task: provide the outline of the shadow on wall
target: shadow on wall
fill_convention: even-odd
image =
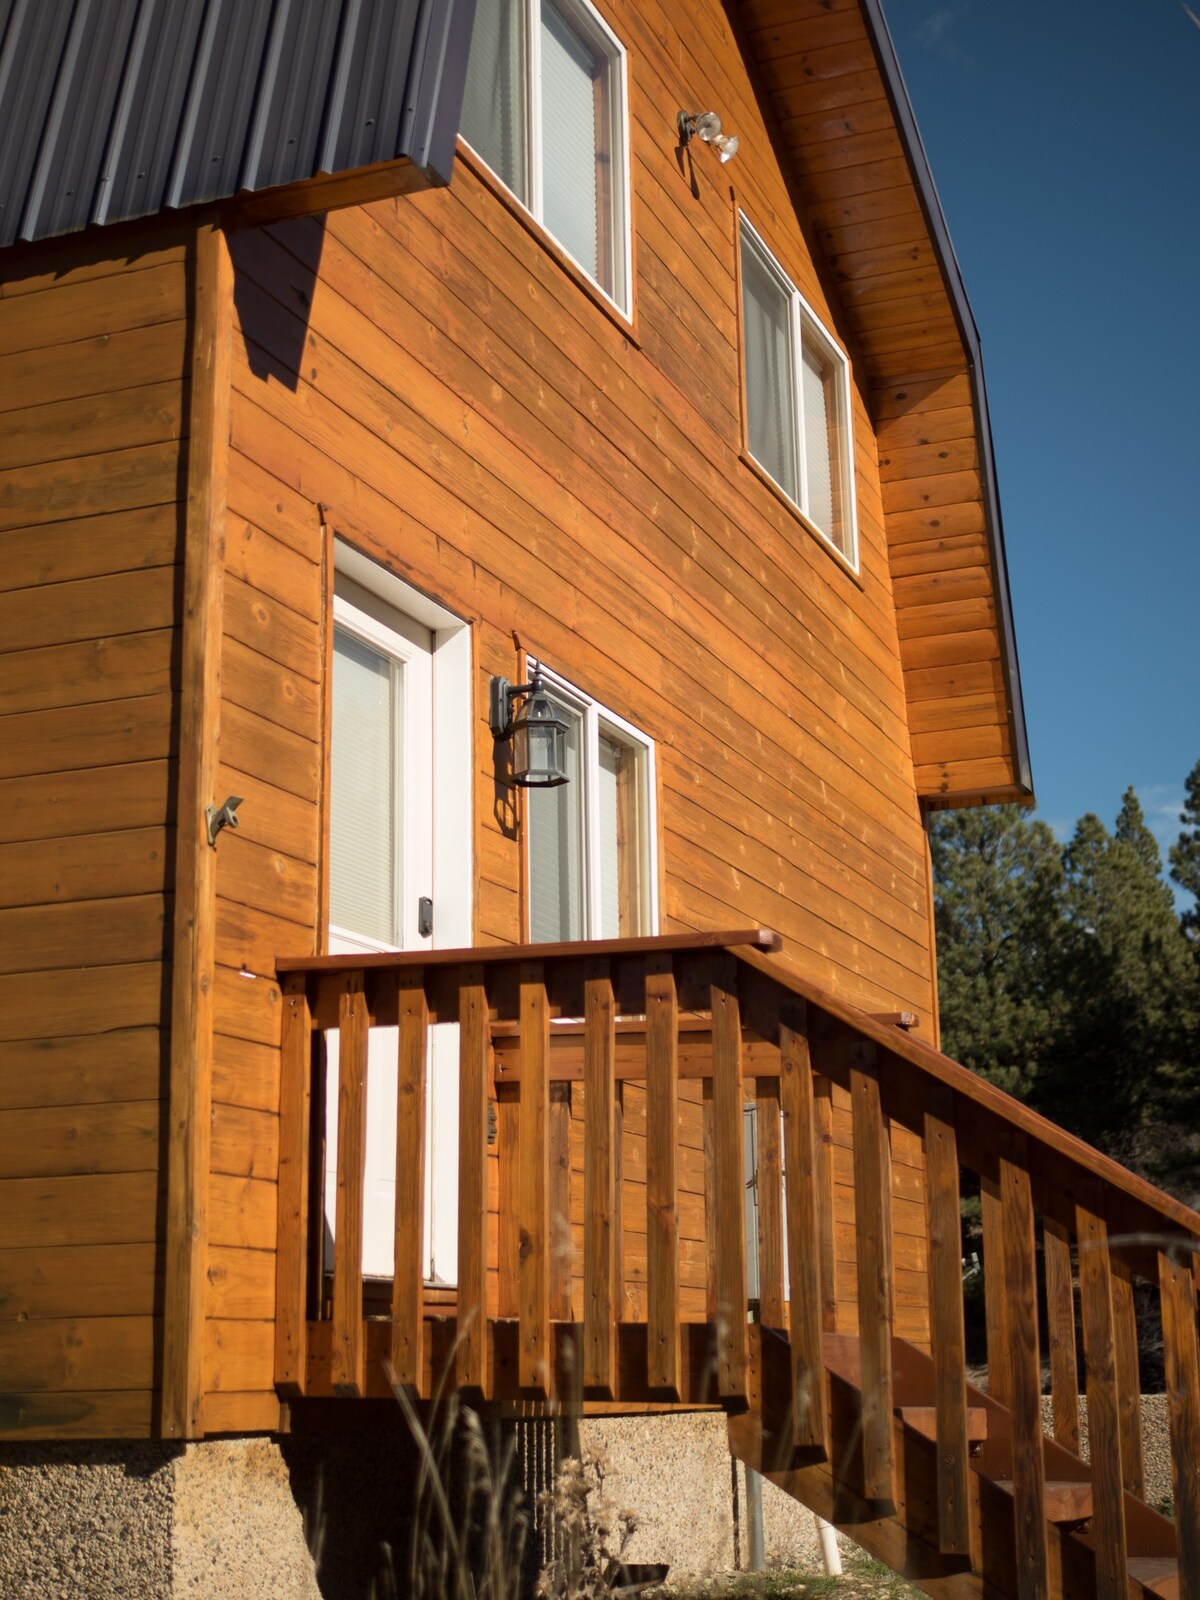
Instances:
[[[320,378],[319,357],[309,338],[309,316],[324,243],[326,222],[324,214],[284,222],[267,228],[253,228],[230,234],[230,252],[234,270],[234,301],[248,363],[253,374],[264,381],[275,380],[294,393],[302,377],[312,384]]]
[[[428,1424],[437,1451],[445,1457],[441,1475],[449,1493],[440,1507],[422,1475],[422,1454],[394,1406],[377,1427],[359,1428],[345,1434],[293,1432],[279,1441],[323,1600],[435,1600],[459,1592],[443,1536],[447,1516],[456,1530],[474,1529],[466,1544],[469,1563],[486,1568],[496,1554],[483,1549],[491,1500],[478,1489],[510,1457],[517,1467],[497,1520],[502,1542],[510,1551],[509,1582],[498,1597],[532,1594],[538,1566],[536,1540],[512,1537],[528,1503],[519,1478],[520,1457],[515,1444],[516,1424],[497,1422],[471,1428],[459,1415],[449,1437],[435,1419]],[[408,1566],[415,1541],[421,1551],[414,1583]]]

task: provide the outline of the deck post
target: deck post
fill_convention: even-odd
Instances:
[[[822,1344],[821,1209],[828,1202],[821,1189],[816,1154],[816,1127],[813,1079],[804,1001],[792,1001],[782,1011],[780,1025],[780,1091],[784,1128],[784,1159],[787,1190],[790,1309],[790,1342],[792,1366],[792,1440],[799,1447],[819,1449],[828,1460],[829,1443]]]
[[[1076,1208],[1080,1290],[1088,1405],[1088,1426],[1093,1487],[1092,1533],[1096,1552],[1096,1600],[1125,1600],[1127,1551],[1121,1447],[1120,1408],[1113,1286],[1107,1224],[1098,1187]]]
[[[276,1266],[275,1378],[277,1387],[287,1399],[304,1395],[306,1385],[308,1273],[308,1218],[312,1080],[312,1021],[304,975],[289,974],[282,983],[282,1006],[278,1220]]]
[[[727,954],[714,958],[711,991],[713,1070],[713,1110],[715,1157],[718,1377],[718,1391],[723,1401],[745,1405],[748,1393],[747,1282],[744,1198],[743,1079],[741,1025],[736,957]]]
[[[391,1349],[393,1381],[424,1397],[426,1393],[424,1366],[424,1250],[425,1108],[429,1015],[422,970],[400,974],[398,989],[398,1053],[396,1167]]]
[[[678,1003],[672,957],[647,957],[645,984],[646,1025],[647,1299],[647,1363],[649,1388],[678,1399],[680,1348],[678,1301]]]
[[[862,1386],[861,1392],[864,1493],[867,1499],[891,1503],[894,1493],[892,1348],[893,1309],[890,1146],[883,1116],[875,1045],[867,1040],[850,1042],[856,1247]]]
[[[970,1554],[968,1456],[968,1429],[961,1252],[961,1222],[957,1144],[952,1092],[941,1086],[927,1088],[924,1115],[925,1186],[929,1236],[931,1343],[936,1375],[936,1421],[939,1548],[946,1553]]]
[[[520,967],[520,1038],[521,1072],[518,1145],[520,1217],[519,1272],[519,1383],[523,1389],[535,1390],[548,1399],[551,1392],[550,1268],[551,1226],[549,1198],[549,1013],[543,964],[531,962]]]
[[[460,1072],[459,1134],[459,1273],[457,1335],[457,1377],[459,1387],[488,1395],[487,1254],[487,1171],[489,1035],[488,1003],[482,964],[474,963],[459,970]]]
[[[1197,1301],[1192,1262],[1200,1263],[1195,1240],[1181,1239],[1170,1248],[1160,1250],[1158,1258],[1175,1509],[1175,1519],[1179,1534],[1180,1595],[1200,1595],[1200,1351],[1197,1344]]]
[[[333,1294],[332,1381],[336,1393],[350,1397],[362,1396],[365,1382],[365,1355],[363,1333],[362,1273],[369,1019],[361,972],[352,972],[344,979],[339,996],[338,1131]]]
[[[617,1184],[620,1126],[616,1105],[615,1050],[615,1001],[608,962],[589,962],[585,974],[584,1149],[584,1384],[610,1398],[616,1398],[617,1323],[620,1307]]]
[[[1069,1232],[1063,1224],[1047,1215],[1043,1225],[1049,1348],[1055,1441],[1075,1454],[1080,1454],[1080,1432],[1074,1291],[1072,1277]]]

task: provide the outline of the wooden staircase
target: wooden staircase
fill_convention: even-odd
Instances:
[[[895,1026],[809,986],[773,958],[775,935],[747,932],[402,956],[280,959],[284,998],[276,1369],[279,1392],[295,1407],[389,1395],[393,1382],[426,1399],[443,1373],[477,1403],[507,1406],[724,1406],[732,1451],[933,1595],[1045,1600],[1200,1600],[1200,1376],[1195,1289],[1200,1217]],[[429,1023],[459,1024],[458,1291],[434,1293],[422,1283],[424,1091]],[[364,1286],[361,1267],[367,1066],[370,1028],[393,1028],[397,1082],[395,1272],[388,1285]],[[1161,1336],[1170,1424],[1174,1521],[1147,1504],[1141,1439],[1137,1317]],[[989,1392],[967,1384],[960,1202],[962,1171],[981,1194]],[[336,1224],[332,1274],[323,1255],[323,1033],[339,1033]],[[1091,1459],[1081,1453],[1076,1330],[1082,1329]],[[748,1296],[746,1182],[757,1204],[756,1296]],[[744,1171],[743,1112],[752,1105],[757,1123],[755,1171]],[[1053,1427],[1042,1429],[1042,1344],[1048,1349]]]

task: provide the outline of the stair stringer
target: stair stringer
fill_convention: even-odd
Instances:
[[[861,1395],[850,1354],[856,1341],[841,1337],[826,1339],[829,1361],[824,1368],[830,1447],[828,1456],[794,1450],[790,1435],[790,1354],[787,1340],[766,1330],[756,1330],[751,1347],[749,1408],[727,1419],[730,1453],[852,1538],[860,1546],[938,1600],[1018,1600],[1012,1499],[995,1482],[1012,1473],[1007,1409],[977,1390],[969,1391],[970,1404],[987,1410],[989,1439],[968,1475],[971,1558],[943,1553],[938,1546],[937,1454],[935,1441],[897,1416],[893,1418],[894,1499],[887,1503],[869,1501],[863,1496],[859,1419]],[[1049,1600],[1096,1600],[1095,1557],[1084,1534],[1047,1523]],[[920,1404],[932,1397],[933,1365],[929,1356],[904,1340],[893,1340],[897,1404]],[[1045,1443],[1047,1477],[1090,1482],[1087,1466],[1048,1438]],[[1172,1526],[1138,1502],[1136,1520],[1155,1548],[1167,1555],[1174,1543]],[[1128,1593],[1154,1595],[1130,1578]]]

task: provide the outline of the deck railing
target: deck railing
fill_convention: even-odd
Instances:
[[[783,1415],[796,1460],[829,1455],[828,1379],[840,1332],[854,1334],[854,1380],[861,1393],[855,1483],[865,1501],[887,1506],[897,1499],[896,1408],[920,1399],[937,1437],[935,1544],[944,1553],[978,1557],[978,1472],[1004,1485],[1014,1504],[1016,1593],[1045,1595],[1056,1517],[1047,1510],[1049,1481],[1078,1486],[1075,1541],[1095,1568],[1097,1593],[1123,1596],[1135,1561],[1178,1560],[1182,1594],[1200,1594],[1200,1372],[1196,1320],[1198,1216],[909,1035],[804,983],[771,959],[775,936],[750,932],[399,956],[279,960],[284,996],[276,1378],[285,1396],[383,1393],[385,1359],[395,1381],[427,1396],[441,1362],[453,1362],[453,1381],[482,1397],[709,1402]],[[458,1288],[450,1304],[435,1305],[422,1280],[426,1061],[430,1023],[459,1024]],[[397,1029],[395,1261],[387,1316],[365,1315],[362,1255],[368,1033],[373,1026]],[[902,1129],[920,1140],[933,1393],[915,1397],[896,1373],[894,1231],[897,1208],[891,1150]],[[1135,1294],[1144,1316],[1152,1299],[1162,1340],[1174,1475],[1175,1526],[1145,1506]],[[967,1397],[960,1203],[961,1171],[972,1173],[981,1193],[989,1395]],[[324,1070],[315,1039],[339,1034],[336,1218],[331,1290],[322,1257]],[[757,1105],[758,1295],[748,1301],[742,1108]],[[702,1266],[682,1270],[683,1165],[702,1172]],[[853,1261],[834,1222],[835,1162],[852,1162]],[[1076,1327],[1081,1325],[1092,1467],[1080,1460]],[[1047,1328],[1054,1428],[1043,1435],[1041,1325]],[[681,1096],[703,1125],[702,1152],[681,1138]],[[582,1196],[571,1208],[571,1151],[582,1142]],[[582,1117],[563,1103],[566,1083],[582,1085]],[[984,1406],[989,1420],[982,1461],[973,1417]],[[839,1318],[852,1273],[858,1315]],[[625,1112],[637,1087],[637,1127]]]

